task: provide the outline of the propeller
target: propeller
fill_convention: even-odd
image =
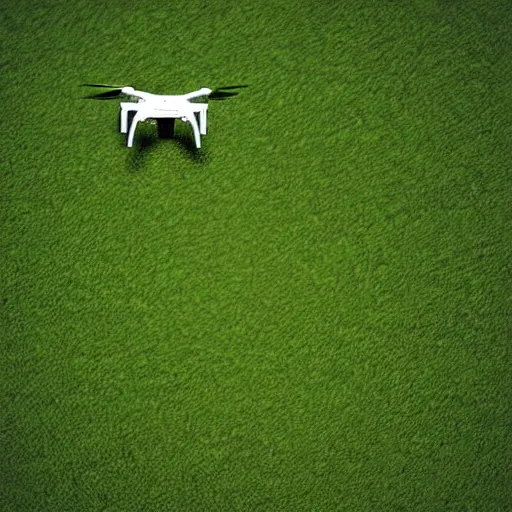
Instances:
[[[118,89],[124,87],[124,85],[116,85],[98,84],[94,84],[88,83],[86,84],[80,84],[83,86],[101,88],[105,88]]]
[[[126,86],[101,84],[82,84],[82,86],[88,87],[110,89],[110,90],[103,92],[86,96],[85,98],[88,99],[105,100],[114,99],[124,94],[121,89]],[[248,88],[248,85],[233,85],[229,86],[225,86],[214,89],[207,97],[211,100],[225,100],[239,94],[239,92],[232,92],[236,89]],[[136,88],[133,85],[131,87]]]
[[[235,96],[239,94],[239,92],[228,92],[236,89],[247,88],[249,85],[234,85],[230,86],[219,87],[213,90],[208,97],[211,100],[224,100],[231,97]]]
[[[105,100],[114,99],[124,94],[122,91],[123,86],[114,85],[98,84],[82,84],[82,86],[90,87],[111,89],[110,91],[89,95],[84,98],[89,99]],[[131,87],[135,88],[134,86]]]

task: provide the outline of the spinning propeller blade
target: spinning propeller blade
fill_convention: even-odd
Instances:
[[[213,90],[208,97],[209,99],[214,100],[224,100],[231,97],[235,96],[239,94],[238,92],[225,92],[236,89],[247,88],[247,85],[234,85],[230,86],[219,87]]]
[[[86,99],[90,99],[105,100],[114,99],[122,95],[122,90],[120,89],[115,89],[117,90],[113,90],[97,94],[90,95],[85,97]]]
[[[118,97],[123,94],[122,91],[123,86],[112,85],[100,84],[81,84],[82,86],[100,88],[112,89],[112,90],[101,93],[85,96],[86,99],[90,99],[105,100],[114,99]],[[134,88],[136,86],[131,86]]]
[[[224,86],[216,88],[216,90],[229,90],[242,88],[246,88],[249,86],[247,85],[233,85],[231,86]]]
[[[93,87],[103,88],[120,89],[125,86],[121,85],[116,85],[98,84],[91,84],[87,83],[89,84],[81,84],[82,86]]]

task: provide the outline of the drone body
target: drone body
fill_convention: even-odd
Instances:
[[[127,146],[132,148],[137,122],[144,121],[148,118],[157,119],[161,118],[172,119],[180,118],[182,121],[190,123],[193,130],[195,143],[197,148],[201,147],[201,136],[206,134],[208,103],[191,103],[189,100],[197,97],[206,96],[212,92],[211,89],[205,88],[183,95],[158,95],[136,90],[131,87],[124,87],[121,93],[138,98],[138,102],[124,102],[120,104],[121,110],[121,121],[120,125],[122,133],[127,133],[128,129],[128,111],[136,111],[130,126],[127,139]],[[199,114],[199,127],[197,121],[196,114]]]
[[[204,88],[182,95],[160,95],[137,90],[130,86],[119,87],[96,84],[83,84],[92,87],[102,87],[114,89],[114,90],[87,97],[94,99],[113,99],[120,96],[124,96],[136,98],[136,102],[122,102],[120,106],[121,110],[120,115],[121,119],[120,126],[121,133],[128,133],[127,140],[127,147],[132,147],[138,122],[148,119],[170,119],[172,123],[177,118],[190,124],[193,131],[196,148],[201,148],[201,135],[206,135],[207,125],[207,116],[208,104],[189,101],[201,97],[221,100],[238,94],[231,92],[225,92],[226,89],[244,88],[248,86],[232,86],[219,88],[214,91],[208,88]],[[135,112],[129,128],[128,127],[128,112]],[[199,118],[199,124],[197,118],[197,114]]]

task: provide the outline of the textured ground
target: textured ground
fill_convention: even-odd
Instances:
[[[511,12],[507,1],[374,2],[297,2],[229,1],[119,2],[9,1],[0,8],[0,172],[1,258],[0,307],[2,368],[0,509],[8,511],[325,511],[506,511],[512,502],[510,330],[511,242]],[[236,99],[210,104],[209,129],[201,151],[193,151],[187,126],[179,126],[177,141],[157,140],[154,125],[143,125],[132,151],[117,130],[118,103],[83,100],[82,82],[128,83],[152,92],[174,93],[233,84],[250,84]]]

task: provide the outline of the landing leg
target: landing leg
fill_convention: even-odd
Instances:
[[[194,113],[190,112],[189,114],[188,112],[186,118],[191,125],[193,130],[195,142],[197,148],[201,148],[201,141],[199,128],[197,122],[197,120]]]
[[[133,145],[134,136],[137,124],[139,121],[143,121],[147,118],[146,117],[141,111],[137,112],[132,121],[131,124],[128,135],[127,142],[127,147],[132,147]]]

